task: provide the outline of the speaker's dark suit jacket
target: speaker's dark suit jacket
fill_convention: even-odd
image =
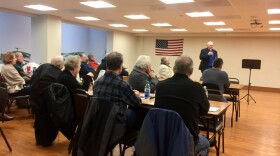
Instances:
[[[207,48],[205,48],[201,50],[200,55],[199,57],[201,61],[200,63],[199,70],[203,71],[202,72],[206,69],[211,68],[211,66],[209,66],[210,56],[209,57],[208,52],[211,51]],[[216,50],[212,49],[213,55],[214,55],[214,59],[218,57],[218,54]]]

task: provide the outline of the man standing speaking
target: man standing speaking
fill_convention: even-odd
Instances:
[[[209,68],[212,68],[212,66],[214,59],[218,57],[218,55],[217,51],[213,49],[213,43],[214,42],[211,41],[207,42],[207,48],[202,49],[200,53],[200,56],[199,57],[201,61],[200,63],[199,70],[201,70],[201,73],[203,73],[203,71]]]

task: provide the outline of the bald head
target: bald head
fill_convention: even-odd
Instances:
[[[170,64],[169,59],[167,56],[163,56],[161,59],[161,64],[164,64],[168,66]]]
[[[213,47],[213,43],[214,42],[211,41],[207,42],[207,47],[208,49],[212,49]]]
[[[190,76],[192,74],[193,70],[193,61],[189,56],[183,55],[181,56],[180,56],[176,59],[174,68],[174,72],[177,73],[184,74]]]
[[[58,56],[54,56],[51,60],[51,64],[52,64],[60,69],[62,69],[64,66],[64,60],[62,56],[60,55],[56,55]]]

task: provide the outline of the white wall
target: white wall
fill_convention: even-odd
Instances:
[[[262,62],[261,66],[261,70],[252,70],[252,75],[251,80],[252,86],[260,86],[265,87],[280,88],[280,82],[279,84],[280,74],[280,67],[278,62],[280,55],[279,51],[280,47],[280,37],[230,37],[226,36],[222,37],[184,37],[174,37],[178,39],[183,38],[184,40],[184,54],[189,55],[193,59],[194,63],[194,74],[190,77],[194,80],[198,80],[202,74],[198,69],[200,61],[199,58],[200,50],[206,47],[207,41],[212,40],[214,43],[214,47],[218,52],[219,57],[223,58],[224,62],[223,70],[227,71],[230,77],[235,77],[239,78],[242,84],[248,84],[249,70],[241,68],[242,59],[260,59]],[[173,37],[144,37],[142,36],[137,38],[137,50],[138,54],[143,54],[151,56],[152,60],[152,66],[157,72],[159,66],[160,60],[160,56],[155,56],[155,39],[169,39]],[[176,57],[170,57],[171,65],[173,68]]]
[[[20,48],[19,51],[22,51],[30,53],[31,51],[31,18],[29,17],[10,13],[0,12],[0,53],[4,53],[7,51],[16,51],[15,47]],[[32,57],[31,55],[31,59],[32,61]]]
[[[123,66],[130,72],[131,72],[135,63],[136,59],[138,55],[136,55],[137,39],[138,38],[133,35],[134,34],[115,31],[113,34],[113,42],[112,51],[117,51],[123,54],[124,62]]]

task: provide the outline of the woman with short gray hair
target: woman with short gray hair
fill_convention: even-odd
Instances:
[[[58,77],[58,78],[57,82],[62,84],[66,86],[72,98],[77,88],[78,89],[85,89],[85,86],[82,86],[76,79],[76,77],[79,72],[81,67],[80,68],[81,61],[79,56],[73,55],[69,55],[66,59],[64,65],[65,69],[62,71]]]

